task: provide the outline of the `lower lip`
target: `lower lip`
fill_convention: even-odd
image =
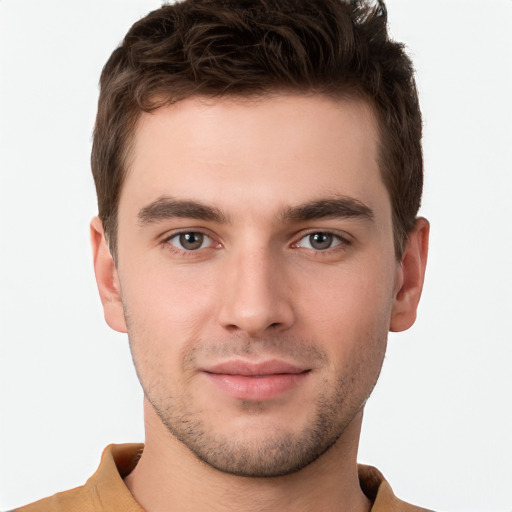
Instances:
[[[224,374],[206,373],[209,379],[215,383],[221,390],[231,397],[243,400],[260,401],[269,400],[279,396],[299,385],[307,376],[309,371],[291,374],[278,374],[263,376],[248,376]]]

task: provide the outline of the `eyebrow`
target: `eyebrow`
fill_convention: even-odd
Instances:
[[[174,218],[188,218],[211,221],[221,223],[226,223],[228,219],[218,208],[195,201],[191,200],[179,200],[171,197],[163,196],[141,209],[138,214],[138,218],[141,225],[145,225],[164,220]]]
[[[373,220],[374,216],[373,212],[367,205],[356,199],[348,197],[321,199],[288,208],[278,215],[278,220],[283,222],[290,221],[305,221],[326,218],[357,218],[365,220]],[[145,225],[172,218],[189,218],[227,224],[229,218],[218,208],[193,200],[181,200],[164,195],[141,209],[138,214],[138,218],[141,225]]]
[[[337,198],[321,199],[286,209],[280,216],[280,219],[284,221],[305,221],[326,218],[350,218],[366,220],[373,220],[374,214],[372,210],[362,202],[353,198],[343,196]]]

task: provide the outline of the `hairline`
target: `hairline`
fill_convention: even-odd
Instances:
[[[381,177],[389,198],[391,206],[393,237],[396,258],[400,259],[404,249],[406,239],[409,233],[399,233],[398,220],[395,215],[395,202],[386,177],[391,172],[388,168],[389,163],[385,163],[385,154],[384,141],[386,133],[382,115],[373,99],[360,88],[347,86],[336,88],[332,85],[327,87],[302,89],[290,87],[276,87],[264,91],[232,92],[222,92],[209,94],[192,92],[175,99],[170,94],[156,93],[149,96],[149,101],[155,106],[150,109],[143,109],[139,103],[134,103],[134,111],[122,135],[123,139],[120,158],[120,169],[119,186],[115,197],[116,201],[106,226],[104,226],[109,249],[116,264],[118,260],[118,246],[117,242],[118,222],[118,210],[123,187],[130,170],[133,159],[134,144],[139,125],[143,114],[154,112],[159,109],[172,106],[191,98],[195,98],[213,103],[227,99],[237,102],[245,103],[253,101],[258,102],[285,95],[296,96],[322,96],[337,101],[360,101],[367,105],[373,114],[375,120],[377,141],[376,158]]]

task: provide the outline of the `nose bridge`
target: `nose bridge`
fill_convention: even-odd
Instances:
[[[273,251],[270,245],[243,244],[232,251],[226,263],[225,281],[223,287],[219,319],[224,328],[243,331],[250,336],[259,336],[268,328],[279,329],[287,329],[293,322],[293,309],[287,292],[286,275],[283,266],[282,256],[277,251]]]

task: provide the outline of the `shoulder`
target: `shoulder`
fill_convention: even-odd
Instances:
[[[390,485],[379,470],[374,467],[360,464],[358,467],[359,478],[361,488],[366,495],[374,503],[370,512],[433,512],[431,510],[412,505],[401,500],[395,496]]]
[[[110,445],[104,450],[99,468],[91,478],[84,485],[55,495],[16,509],[10,512],[112,512],[119,510],[125,512],[144,512],[135,501],[123,482],[123,478],[131,471],[138,461],[143,445],[139,444],[125,444],[123,445]]]
[[[91,499],[90,494],[84,486],[80,487],[56,494],[52,496],[14,510],[10,512],[85,512],[91,510],[95,510],[94,503]]]

